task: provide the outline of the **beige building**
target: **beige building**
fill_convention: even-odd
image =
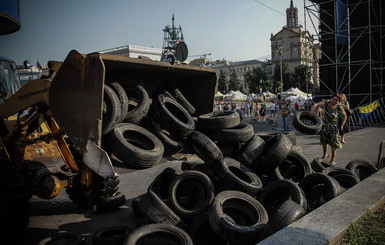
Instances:
[[[269,64],[265,62],[254,59],[255,60],[239,61],[233,62],[226,60],[216,60],[218,61],[212,63],[209,67],[215,70],[217,74],[217,81],[219,78],[221,70],[222,71],[228,81],[230,78],[231,73],[234,71],[237,76],[241,86],[246,94],[249,90],[248,86],[245,82],[245,80],[244,75],[248,72],[250,72],[258,67],[262,68],[266,72],[268,77],[272,76],[271,75],[271,70]],[[222,92],[224,91],[219,91]]]
[[[290,7],[286,11],[287,24],[275,35],[271,34],[271,54],[272,70],[274,74],[276,65],[280,65],[281,61],[289,64],[291,73],[294,73],[296,67],[300,65],[305,65],[309,67],[312,75],[310,81],[315,87],[319,87],[319,60],[321,52],[320,51],[319,44],[314,44],[314,38],[308,31],[304,31],[302,26],[298,24],[298,9],[293,6],[292,0],[290,2]]]

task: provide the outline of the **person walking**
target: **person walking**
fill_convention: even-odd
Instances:
[[[273,115],[275,117],[276,106],[273,100],[270,106],[270,119],[272,119]]]
[[[266,109],[263,103],[262,103],[260,107],[260,112],[259,110],[260,117],[262,117],[265,122],[265,115]]]
[[[289,130],[290,132],[290,127],[288,117],[289,119],[289,108],[287,107],[287,103],[285,102],[284,101],[283,106],[280,110],[281,115],[283,120],[284,131],[288,132]]]
[[[258,120],[259,121],[260,121],[260,117],[259,110],[260,109],[258,105],[258,103],[256,103],[255,108],[255,116]]]
[[[322,101],[313,105],[309,113],[309,116],[314,116],[316,108],[323,106],[324,108],[323,125],[320,134],[320,142],[322,146],[323,152],[322,159],[328,159],[328,145],[330,145],[331,149],[332,156],[331,157],[330,164],[335,165],[336,163],[336,153],[337,149],[341,149],[342,145],[339,138],[339,129],[342,130],[345,124],[347,116],[343,108],[340,103],[341,103],[342,98],[340,94],[335,94],[331,100]],[[341,113],[342,117],[341,123],[338,130],[337,124],[338,118],[338,113]]]

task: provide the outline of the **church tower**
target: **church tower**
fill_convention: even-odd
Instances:
[[[288,28],[293,27],[298,27],[298,9],[293,5],[293,1],[291,0],[290,3],[290,8],[287,8],[286,11],[287,24],[286,24]]]

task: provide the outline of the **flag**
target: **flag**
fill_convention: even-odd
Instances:
[[[42,70],[42,67],[38,59],[37,62],[37,66],[39,70]]]

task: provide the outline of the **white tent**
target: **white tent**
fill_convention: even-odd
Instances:
[[[220,92],[218,91],[217,91],[217,94],[216,92],[215,97],[220,97],[224,95]]]
[[[232,91],[231,89],[231,91],[225,94],[224,96],[225,100],[246,100],[247,97],[248,96],[242,93],[238,90],[236,91]]]
[[[281,96],[284,98],[286,98],[290,96],[302,96],[306,98],[308,96],[308,94],[300,90],[301,89],[291,87],[291,88],[281,93]],[[310,97],[312,95],[310,94],[309,94]]]

